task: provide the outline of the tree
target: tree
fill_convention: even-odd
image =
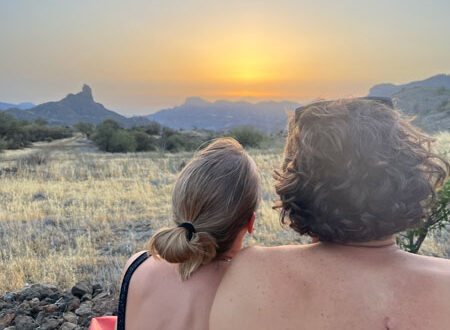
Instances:
[[[132,133],[136,142],[136,151],[153,151],[157,149],[157,145],[158,141],[156,138],[145,133],[140,131],[133,131]]]
[[[48,122],[46,120],[39,118],[35,120],[34,123],[39,126],[47,126],[48,124]]]
[[[2,138],[0,138],[0,152],[1,152],[5,149],[7,148],[7,142]]]
[[[109,149],[106,151],[113,152],[132,152],[136,151],[137,144],[135,139],[134,138],[130,133],[123,129],[119,129],[112,134],[109,143]]]
[[[161,126],[158,122],[152,121],[152,122],[145,126],[144,128],[146,133],[150,135],[159,135],[161,132]]]
[[[73,125],[74,129],[79,132],[83,134],[88,138],[92,137],[91,136],[95,131],[95,127],[91,123],[81,122],[81,121]]]
[[[101,123],[101,124],[97,126],[95,133],[93,135],[92,139],[94,142],[101,150],[106,151],[110,151],[110,143],[113,133],[121,128],[119,124],[113,120],[106,120]]]
[[[429,233],[438,230],[444,229],[450,222],[450,181],[449,179],[437,193],[436,200],[434,204],[431,208],[430,216],[426,218],[415,228],[409,229],[404,232],[397,235],[397,242],[402,249],[412,253],[418,253],[423,242]]]
[[[234,138],[245,147],[249,147],[256,148],[260,147],[262,143],[268,139],[267,134],[254,128],[250,126],[241,126],[237,127],[230,131],[230,136]]]

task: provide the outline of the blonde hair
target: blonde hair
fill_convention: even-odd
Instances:
[[[163,259],[171,263],[178,263],[179,273],[184,281],[203,264],[209,263],[217,256],[230,250],[238,234],[248,223],[257,207],[260,196],[260,180],[255,163],[238,142],[231,138],[222,138],[216,140],[204,149],[197,153],[181,172],[174,187],[172,198],[173,219],[176,225],[186,222],[190,223],[196,228],[190,240],[187,231],[184,227],[164,228],[157,232],[148,243],[148,249],[154,257]]]

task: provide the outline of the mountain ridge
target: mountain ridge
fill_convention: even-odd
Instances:
[[[265,101],[254,103],[243,101],[236,101],[218,100],[211,102],[205,100],[199,97],[188,97],[183,104],[170,108],[161,110],[146,116],[147,119],[156,121],[165,126],[176,129],[189,129],[198,128],[216,130],[228,130],[238,126],[250,125],[256,128],[269,133],[274,133],[284,129],[287,123],[288,116],[286,110],[293,111],[302,104],[289,101]]]
[[[370,88],[368,96],[377,97],[390,97],[396,93],[400,92],[402,89],[416,87],[438,88],[442,88],[450,89],[450,75],[446,74],[439,74],[423,80],[414,81],[409,83],[397,85],[396,84],[388,83],[377,84]]]
[[[81,121],[97,125],[107,119],[111,119],[116,121],[125,127],[142,124],[143,125],[149,122],[146,118],[128,118],[104,107],[101,103],[95,102],[92,93],[92,89],[86,84],[84,84],[81,91],[75,94],[71,93],[59,101],[54,101],[43,103],[29,109],[21,109],[15,108],[4,111],[18,118],[33,121],[37,119],[44,119],[51,125],[56,125],[69,126]]]
[[[6,110],[11,108],[15,108],[22,109],[22,110],[29,109],[36,106],[36,105],[30,102],[22,102],[17,104],[2,102],[0,102],[0,111]]]

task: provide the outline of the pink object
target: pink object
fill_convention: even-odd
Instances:
[[[89,327],[89,330],[114,330],[116,325],[117,320],[117,316],[103,316],[101,317],[97,317],[92,319]]]

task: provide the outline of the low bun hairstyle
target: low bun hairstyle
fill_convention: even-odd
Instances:
[[[188,279],[192,273],[202,265],[210,262],[217,256],[230,250],[239,232],[247,225],[258,205],[260,193],[260,180],[255,163],[236,140],[229,138],[222,138],[216,140],[204,149],[198,152],[182,171],[176,182],[172,197],[173,220],[176,226],[172,228],[163,228],[152,237],[148,245],[148,249],[155,258],[161,258],[169,262],[178,264],[180,276],[184,280]],[[194,226],[195,230],[189,240],[189,232],[186,228],[177,226],[186,221]]]

